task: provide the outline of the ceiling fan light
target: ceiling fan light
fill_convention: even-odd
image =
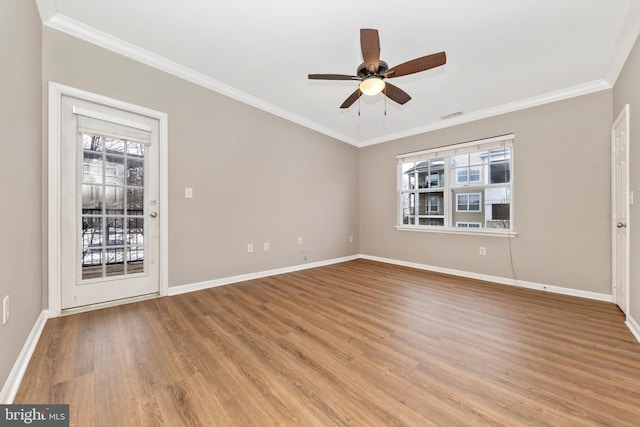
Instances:
[[[385,82],[381,78],[377,77],[369,77],[362,81],[359,86],[360,91],[364,94],[371,96],[376,95],[383,91],[385,87]]]

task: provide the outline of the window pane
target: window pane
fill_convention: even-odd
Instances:
[[[141,245],[137,247],[133,247],[127,248],[127,274],[131,274],[140,273],[144,272],[144,249]]]
[[[128,225],[127,230],[126,245],[139,245],[144,243],[144,218],[128,218],[127,223]]]
[[[467,211],[468,209],[468,195],[466,194],[457,194],[456,197],[456,210],[459,211]]]
[[[143,215],[144,197],[144,190],[141,188],[128,188],[127,191],[127,215]]]
[[[103,187],[100,185],[90,185],[82,184],[82,214],[94,214],[98,215],[102,213],[102,193]]]
[[[83,280],[99,278],[103,276],[102,263],[102,249],[87,249],[83,250],[82,257],[82,278]]]
[[[86,134],[82,134],[82,146],[83,150],[87,150],[101,152],[103,151],[104,147],[102,138],[97,136]]]
[[[107,217],[106,220],[106,246],[122,246],[124,243],[124,227],[123,229],[124,220],[123,218],[115,217]]]
[[[471,212],[480,212],[481,210],[481,195],[478,193],[472,193],[474,194],[469,194],[468,203],[469,209],[467,209]]]
[[[414,224],[415,206],[415,193],[403,193],[402,196],[401,206],[402,212],[402,218],[403,224]]]
[[[502,203],[491,204],[491,220],[510,220],[510,205],[506,203],[502,204]]]
[[[143,144],[128,142],[127,145],[127,153],[131,156],[144,157],[144,150],[145,148]]]
[[[109,184],[120,185],[124,185],[125,169],[124,164],[124,157],[118,156],[107,155],[105,165],[105,183]]]
[[[499,161],[501,162],[492,163],[490,166],[490,183],[505,183],[510,182],[510,170],[508,161]]]
[[[103,183],[103,154],[91,151],[83,151],[83,172],[82,181],[86,183]]]
[[[415,172],[415,162],[406,162],[402,164],[402,171],[401,169],[402,177],[402,190],[416,189],[416,178],[417,174]]]
[[[103,188],[105,192],[104,201],[105,209],[107,214],[116,215],[124,215],[124,187],[119,187],[107,186]]]
[[[102,218],[98,217],[82,217],[82,243],[83,249],[89,247],[100,247],[102,244]]]
[[[456,183],[460,184],[467,183],[468,183],[469,179],[469,169],[467,168],[460,168],[462,169],[457,169],[455,170],[456,178]]]
[[[136,246],[132,247],[129,247],[127,251],[127,261],[129,264],[137,262],[142,262],[144,259],[144,247],[142,246]]]
[[[124,248],[110,248],[106,250],[106,258],[105,262],[106,266],[106,276],[115,276],[124,274]]]
[[[444,192],[430,192],[428,193],[419,193],[419,203],[418,207],[419,215],[444,215]]]
[[[469,165],[469,155],[467,154],[464,154],[460,155],[456,155],[451,157],[451,166],[455,168],[461,167],[465,167]]]
[[[486,164],[488,161],[486,152],[475,152],[469,154],[469,160],[468,164],[471,166],[476,166],[484,164]]]
[[[481,180],[481,169],[478,167],[474,167],[469,169],[469,181],[472,182],[480,182]]]
[[[144,186],[144,161],[143,159],[128,157],[127,161],[127,165],[126,178],[127,185],[134,186]]]
[[[125,142],[124,140],[118,140],[107,138],[105,138],[105,150],[109,153],[113,153],[124,154]]]

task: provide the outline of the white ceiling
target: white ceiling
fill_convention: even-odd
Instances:
[[[639,0],[400,0],[393,2],[378,0],[237,0],[37,0],[43,23],[164,70],[358,147],[612,87],[640,30]],[[432,70],[392,80],[414,98],[403,107],[381,96],[363,97],[346,111],[337,108],[357,87],[356,81],[309,81],[308,73],[354,74],[362,59],[359,42],[359,28],[379,29],[382,59],[391,66],[432,53],[447,51],[447,64]],[[441,117],[460,111],[464,114],[447,120]]]

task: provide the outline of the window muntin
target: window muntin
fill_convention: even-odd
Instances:
[[[513,135],[494,138],[398,156],[398,179],[399,187],[398,226],[400,227],[466,229],[500,231],[512,231],[513,201],[512,195],[513,189],[511,176],[512,166]]]

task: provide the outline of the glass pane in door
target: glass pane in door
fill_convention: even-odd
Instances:
[[[145,194],[144,183],[145,157],[145,145],[121,139],[115,139],[83,132],[82,136],[81,195],[81,211],[80,232],[81,258],[80,262],[81,280],[112,278],[145,273],[144,208]]]

